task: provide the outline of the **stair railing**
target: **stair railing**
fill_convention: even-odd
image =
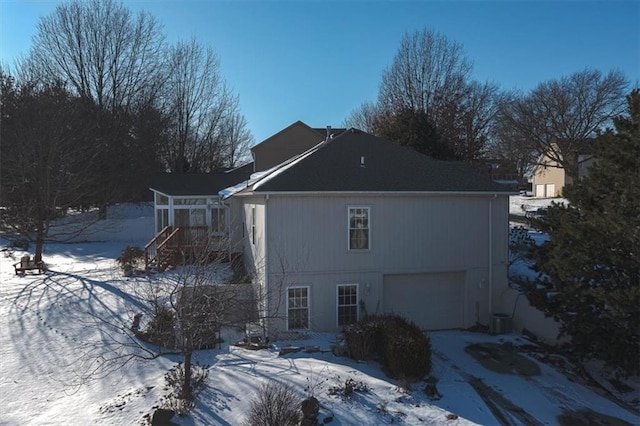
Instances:
[[[154,236],[145,246],[145,269],[148,271],[152,263],[157,261],[157,248],[160,240],[160,244],[166,240],[170,234],[171,227],[165,226],[161,231]]]
[[[176,255],[174,251],[175,246],[179,245],[179,235],[181,235],[181,228],[176,228],[170,233],[164,241],[157,245],[156,250],[156,259],[158,262],[158,270],[163,271],[169,266],[175,266],[176,260]],[[164,259],[167,258],[167,253],[169,256],[169,264],[166,266],[160,264],[160,259]],[[178,244],[173,244],[171,243],[178,241]]]

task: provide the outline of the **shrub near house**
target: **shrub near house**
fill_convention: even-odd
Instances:
[[[413,323],[397,315],[387,314],[389,315],[375,315],[369,316],[355,324],[345,327],[344,333],[348,349],[352,358],[360,360],[379,358],[389,375],[395,378],[404,378],[421,379],[431,371],[431,346],[430,339]]]

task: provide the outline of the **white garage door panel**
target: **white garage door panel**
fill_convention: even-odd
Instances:
[[[465,303],[464,282],[465,275],[462,271],[453,273],[419,274],[385,275],[384,280],[383,298],[385,311],[397,313],[413,321],[423,329],[432,330],[458,328],[464,327],[464,307]]]
[[[545,193],[546,197],[555,197],[555,184],[551,183],[547,184],[546,185],[546,191]]]

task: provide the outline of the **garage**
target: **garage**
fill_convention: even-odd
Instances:
[[[464,308],[465,304],[465,272],[448,272],[446,273],[416,274],[396,274],[384,276],[383,297],[384,312],[397,313],[414,322],[423,329],[434,330],[461,328],[465,326]]]

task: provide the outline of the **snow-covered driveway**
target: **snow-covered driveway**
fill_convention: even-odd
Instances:
[[[540,374],[525,375],[496,372],[484,367],[464,349],[470,345],[483,344],[505,344],[512,347],[529,343],[521,337],[514,335],[491,336],[478,333],[451,331],[430,333],[435,357],[438,361],[437,365],[447,371],[433,372],[448,381],[463,380],[473,387],[501,424],[559,424],[559,416],[569,413],[588,411],[593,416],[599,414],[605,417],[622,420],[619,424],[640,425],[640,417],[583,385],[570,380],[563,374],[548,365],[529,359],[540,368]]]

